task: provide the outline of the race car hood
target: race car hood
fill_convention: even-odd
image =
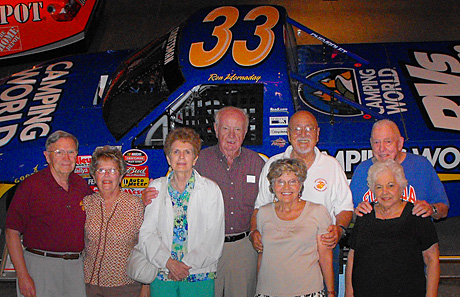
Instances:
[[[0,180],[11,180],[12,170],[15,177],[20,177],[31,173],[35,170],[39,170],[45,166],[45,160],[42,156],[46,138],[53,132],[57,130],[64,130],[75,135],[79,139],[81,148],[92,149],[97,145],[116,142],[108,131],[102,118],[102,105],[97,95],[100,80],[112,72],[132,51],[116,51],[67,57],[47,62],[4,78],[0,85],[0,97],[2,101],[0,105],[0,167],[4,170],[0,170]],[[91,152],[84,151],[79,153],[91,154]],[[17,159],[24,160],[18,165]],[[31,168],[32,162],[36,166]],[[89,142],[95,142],[94,146]]]

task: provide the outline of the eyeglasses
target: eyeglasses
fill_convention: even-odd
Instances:
[[[54,151],[48,151],[46,152],[53,153],[54,153],[56,157],[65,157],[63,156],[67,155],[72,158],[76,156],[77,155],[77,151],[75,150],[69,150],[67,151],[65,150],[58,149]]]
[[[282,180],[275,180],[274,182],[276,186],[282,187],[286,185],[286,183],[290,186],[296,186],[301,182],[297,179],[292,179],[288,181]]]
[[[315,128],[310,126],[303,127],[297,126],[296,127],[290,128],[289,128],[294,134],[299,135],[304,131],[308,134],[308,133],[312,133],[316,131],[317,130],[316,126]]]
[[[119,170],[114,168],[107,169],[103,168],[100,168],[96,170],[96,172],[102,175],[106,174],[104,173],[109,173],[110,175],[114,175],[119,172]]]

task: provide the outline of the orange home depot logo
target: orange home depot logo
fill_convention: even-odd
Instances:
[[[326,190],[327,188],[327,183],[324,179],[320,178],[318,179],[316,179],[314,183],[314,187],[317,191],[322,192]]]
[[[13,51],[18,51],[22,49],[21,38],[20,39],[19,29],[16,25],[12,27],[6,27],[0,28],[0,52]]]

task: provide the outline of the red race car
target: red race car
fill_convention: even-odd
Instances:
[[[98,2],[103,2],[100,0],[47,0],[26,2],[19,0],[7,0],[0,3],[0,60],[15,57],[37,53],[58,48],[83,40],[86,36],[89,25],[98,7]]]

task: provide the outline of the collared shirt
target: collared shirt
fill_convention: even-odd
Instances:
[[[70,174],[68,179],[69,185],[68,191],[64,190],[56,181],[52,175],[49,166],[27,178],[19,185],[8,211],[6,221],[6,228],[16,230],[23,234],[23,243],[25,247],[47,251],[62,252],[81,252],[84,247],[84,235],[85,213],[82,208],[82,203],[83,197],[92,193],[91,189],[83,178],[74,173]]]
[[[312,202],[324,205],[328,210],[334,225],[336,222],[336,216],[343,211],[353,211],[353,203],[350,189],[344,171],[338,162],[334,157],[321,153],[317,147],[315,147],[315,160],[308,170],[301,199]],[[261,180],[259,185],[260,189],[255,206],[258,208],[273,201],[274,196],[269,190],[269,180],[266,178]],[[284,153],[281,153],[271,157],[267,162],[264,167],[261,174],[265,176],[268,174],[270,166],[274,161],[284,158],[290,158],[293,150],[293,146],[289,146]]]
[[[225,210],[225,234],[234,234],[249,231],[250,227],[250,219],[254,210],[254,205],[259,189],[259,183],[260,173],[265,163],[258,153],[243,147],[239,156],[235,158],[231,167],[229,168],[226,158],[217,145],[205,149],[201,151],[195,167],[200,174],[213,180],[218,184],[223,194]]]
[[[127,260],[132,249],[137,244],[139,231],[142,224],[144,208],[140,199],[125,192],[120,192],[120,195],[114,202],[111,210],[106,210],[104,200],[98,192],[84,198],[83,203],[86,213],[87,219],[85,225],[85,239],[84,268],[85,283],[107,287],[120,286],[135,282],[126,275],[126,268]]]

